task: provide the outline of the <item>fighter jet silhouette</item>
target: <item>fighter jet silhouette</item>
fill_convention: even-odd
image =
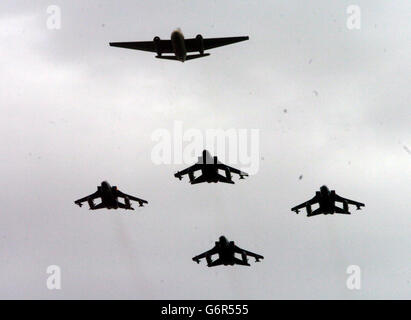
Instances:
[[[120,208],[128,210],[135,210],[131,206],[130,200],[137,201],[141,207],[149,202],[145,201],[147,200],[140,199],[130,195],[123,193],[115,186],[111,186],[108,182],[105,181],[100,184],[102,185],[97,187],[97,191],[90,195],[75,201],[75,203],[81,207],[83,202],[87,201],[91,210],[95,210],[104,208],[111,209],[116,209]],[[97,198],[101,198],[101,203],[95,205],[93,200]],[[125,203],[121,203],[117,198],[123,198]]]
[[[336,213],[343,214],[351,214],[349,211],[349,204],[357,206],[357,210],[360,210],[362,206],[366,206],[362,203],[358,202],[348,199],[342,197],[336,194],[334,190],[329,190],[326,186],[322,186],[319,191],[317,191],[315,196],[310,200],[290,209],[298,214],[300,208],[306,208],[307,214],[308,217],[317,215],[322,214],[332,214]],[[319,203],[319,208],[313,211],[311,207],[315,203]],[[336,202],[339,202],[343,204],[343,209],[335,205]]]
[[[198,158],[198,162],[190,167],[178,172],[174,176],[181,180],[183,175],[188,174],[191,184],[196,184],[204,182],[212,183],[222,182],[227,183],[234,184],[234,181],[232,181],[232,173],[240,175],[240,179],[244,179],[248,174],[232,167],[226,165],[222,163],[218,160],[216,156],[212,157],[208,151],[204,150],[201,157]],[[196,178],[194,173],[201,170],[202,174]],[[224,171],[225,175],[220,175],[219,170]]]
[[[154,37],[153,41],[123,42],[111,42],[110,46],[146,51],[158,53],[157,54],[156,58],[163,59],[174,60],[183,62],[186,61],[211,55],[208,53],[204,53],[204,51],[210,49],[231,44],[242,41],[248,40],[249,36],[217,38],[203,38],[200,34],[195,37],[197,38],[185,39],[180,29],[174,30],[171,35],[171,40],[161,40],[159,36]],[[187,55],[188,52],[199,52],[199,54]],[[174,55],[167,55],[163,56],[164,53]]]
[[[222,265],[239,265],[250,266],[247,256],[254,257],[256,262],[260,262],[260,259],[264,259],[264,257],[260,255],[250,252],[236,246],[234,241],[229,241],[222,235],[215,244],[214,248],[195,257],[191,259],[199,264],[201,259],[205,258],[207,262],[207,266],[210,267]],[[219,257],[213,261],[211,257],[217,253]],[[235,254],[241,255],[241,259],[236,257]]]

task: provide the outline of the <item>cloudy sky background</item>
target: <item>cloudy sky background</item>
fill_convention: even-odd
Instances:
[[[0,106],[2,201],[0,232],[0,298],[32,298],[235,299],[319,298],[337,299],[411,298],[411,219],[410,215],[411,173],[410,95],[411,5],[410,1],[315,1],[175,1],[41,1],[3,0],[0,4]],[[181,183],[172,175],[186,166],[181,164],[156,165],[151,161],[152,133],[159,128],[172,129],[176,120],[182,121],[185,129],[260,129],[260,171],[235,185],[215,184],[190,185],[185,178]],[[154,54],[108,47],[110,41],[150,40],[157,35],[164,39],[178,26],[188,38],[200,33],[205,37],[250,35],[249,41],[210,51],[210,57],[183,63],[153,59]],[[92,212],[74,205],[73,200],[94,192],[101,180],[107,180],[125,192],[147,199],[150,205],[132,212],[112,211]],[[248,268],[238,266],[211,268],[191,262],[192,257],[210,248],[222,233],[242,247],[266,256],[263,261]],[[311,198],[323,183],[341,195],[366,203],[366,208],[349,216],[341,215],[308,217],[290,212],[291,207]],[[62,291],[51,291],[46,288],[46,267],[54,263],[62,268]],[[362,271],[362,289],[354,292],[346,288],[348,265],[359,265]],[[348,30],[346,7],[351,4],[358,4],[362,11],[362,30]],[[62,15],[62,30],[48,30],[46,8],[52,4],[60,5]]]

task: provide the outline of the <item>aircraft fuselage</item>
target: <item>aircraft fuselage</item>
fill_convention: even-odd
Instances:
[[[235,264],[234,247],[234,242],[231,241],[229,242],[224,239],[223,241],[219,241],[218,243],[219,251],[218,256],[219,254],[219,259],[221,259],[222,264],[225,265],[233,265]]]
[[[210,183],[217,183],[219,180],[217,167],[211,164],[204,164],[202,170],[202,174],[205,177],[207,182]]]
[[[173,49],[173,51],[176,57],[179,61],[183,62],[186,60],[187,54],[186,48],[185,46],[184,35],[179,30],[175,30],[171,35],[171,41]]]
[[[327,189],[324,189],[320,191],[320,197],[319,206],[321,210],[324,214],[334,214],[335,212],[335,202],[334,197],[333,197],[331,192]]]
[[[202,159],[202,174],[205,178],[206,182],[211,183],[216,183],[220,181],[218,170],[217,163],[218,162],[217,157],[212,157],[208,151],[204,150],[203,152]]]
[[[117,197],[114,192],[113,187],[111,187],[109,183],[105,182],[103,182],[100,187],[101,195],[102,202],[107,209],[118,209],[118,202]]]

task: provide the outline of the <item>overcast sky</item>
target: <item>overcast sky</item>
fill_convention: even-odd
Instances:
[[[406,0],[390,1],[187,1],[45,1],[1,0],[0,6],[0,109],[2,201],[0,231],[0,298],[71,299],[76,298],[191,299],[340,299],[411,298],[411,214],[410,210],[411,178],[410,85],[411,63],[411,2]],[[155,143],[150,137],[156,129],[173,130],[175,121],[182,121],[184,129],[259,129],[259,171],[234,185],[220,184],[190,185],[186,179],[180,182],[172,176],[186,164],[155,165],[150,157]],[[157,35],[166,40],[177,26],[188,37],[250,36],[250,40],[210,51],[211,56],[183,63],[155,59],[151,53],[108,47],[110,41],[151,40]],[[126,192],[148,200],[148,207],[129,212],[106,210],[93,212],[73,205],[74,200],[92,193],[103,179]],[[289,208],[311,198],[323,183],[343,196],[366,203],[365,209],[350,215],[324,215],[308,218],[305,213],[295,215]],[[190,258],[211,248],[222,234],[242,248],[264,255],[263,262],[249,266],[207,268],[204,261],[198,266]],[[46,267],[57,264],[62,270],[62,291],[48,291]],[[362,270],[362,289],[357,291],[348,290],[346,268],[357,264]],[[60,30],[48,30],[46,9],[52,3],[61,7],[62,26]],[[346,7],[352,3],[361,7],[361,30],[348,30]]]

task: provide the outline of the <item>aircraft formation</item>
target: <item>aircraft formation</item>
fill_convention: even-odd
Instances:
[[[247,40],[249,36],[214,38],[204,38],[199,34],[195,38],[185,39],[180,29],[173,31],[169,40],[163,40],[157,36],[151,41],[119,42],[111,42],[110,46],[151,52],[156,53],[156,58],[183,62],[209,56],[205,51],[211,49]],[[210,151],[204,150],[198,158],[198,162],[187,168],[174,174],[175,178],[182,180],[184,175],[188,175],[190,184],[211,183],[222,183],[235,184],[232,178],[233,173],[238,175],[240,180],[249,177],[247,173],[220,162],[216,156],[211,156]],[[350,215],[349,205],[354,205],[359,211],[365,204],[339,196],[334,190],[330,190],[325,186],[321,186],[313,198],[290,209],[298,214],[300,209],[306,209],[308,217],[319,215],[340,214]],[[236,246],[234,241],[228,241],[225,236],[220,236],[213,248],[191,259],[200,264],[200,260],[205,258],[208,267],[221,266],[219,265],[230,266],[236,265],[249,266],[248,257],[253,257],[257,263],[264,257]],[[75,201],[77,205],[81,207],[83,202],[87,202],[90,210],[105,209],[115,209],[134,210],[130,201],[136,201],[141,207],[149,203],[145,200],[122,192],[115,186],[111,186],[104,180],[94,193]],[[101,202],[96,205],[93,201],[99,198]],[[312,206],[318,204],[318,208],[313,211]],[[341,203],[342,207],[336,205]],[[215,255],[219,256],[213,260]],[[187,54],[197,52],[197,54]]]

